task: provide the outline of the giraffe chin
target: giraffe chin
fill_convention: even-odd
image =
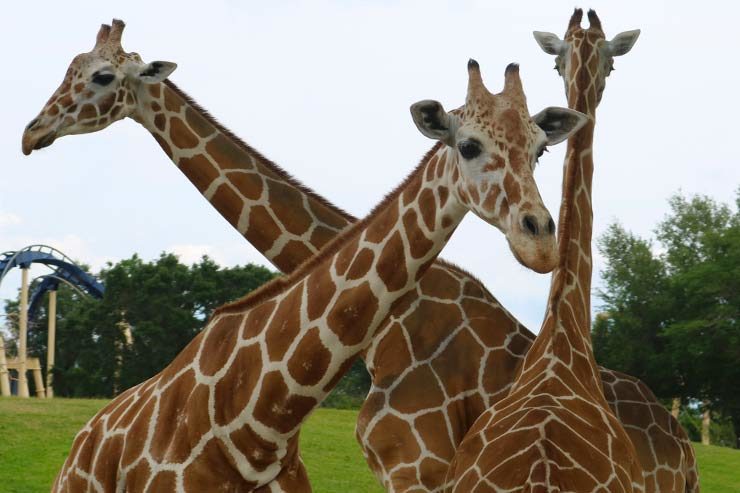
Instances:
[[[534,248],[517,248],[509,239],[509,246],[512,253],[516,259],[521,265],[538,273],[543,274],[551,272],[557,265],[559,258],[557,250],[554,246],[553,241],[553,248],[543,248],[539,246]]]
[[[22,151],[25,156],[30,155],[32,151],[41,149],[50,146],[56,139],[56,133],[52,131],[42,135],[39,139],[29,134],[24,134],[22,141]]]

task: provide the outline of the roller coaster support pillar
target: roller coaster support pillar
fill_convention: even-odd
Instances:
[[[0,395],[5,396],[10,396],[10,384],[4,343],[4,339],[0,335]]]
[[[55,359],[55,342],[56,320],[57,289],[49,290],[48,328],[47,357],[46,392],[46,398],[53,398],[53,370]]]
[[[34,381],[35,387],[36,397],[41,398],[45,398],[46,394],[45,392],[42,373],[40,364],[38,367],[32,370]]]
[[[20,309],[19,332],[19,344],[18,359],[19,363],[18,374],[18,396],[24,398],[29,398],[29,391],[26,372],[27,348],[27,333],[28,311],[28,291],[29,287],[28,276],[28,266],[21,266],[22,278]]]

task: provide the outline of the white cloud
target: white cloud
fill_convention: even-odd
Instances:
[[[223,265],[225,261],[223,257],[216,249],[213,245],[197,244],[182,244],[180,245],[173,245],[167,248],[166,251],[171,252],[178,256],[181,262],[185,264],[193,264],[198,262],[205,255],[206,255],[218,263]]]
[[[16,214],[8,212],[0,212],[0,229],[21,224],[22,220],[20,216]]]

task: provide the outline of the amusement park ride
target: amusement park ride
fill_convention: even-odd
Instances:
[[[7,252],[0,254],[0,285],[8,272],[16,267],[20,268],[22,277],[19,316],[18,357],[9,359],[5,355],[4,341],[0,335],[0,395],[6,396],[11,394],[10,371],[17,371],[17,393],[19,397],[29,397],[27,374],[28,370],[33,373],[37,396],[52,398],[53,394],[52,370],[54,363],[54,354],[56,323],[56,292],[61,282],[68,285],[81,294],[101,298],[105,287],[93,276],[86,272],[60,251],[52,247],[44,245],[31,245],[20,250]],[[39,358],[27,358],[27,334],[29,322],[33,322],[45,292],[49,292],[46,390],[44,387]],[[29,300],[29,288],[28,271],[32,264],[41,264],[51,269],[51,273],[35,279]]]

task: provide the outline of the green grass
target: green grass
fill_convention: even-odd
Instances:
[[[87,420],[108,402],[107,400],[77,399],[23,399],[6,397],[0,399],[0,493],[17,493],[48,492],[59,468],[65,459],[74,436]]]
[[[74,436],[84,423],[108,401],[102,400],[70,399],[40,400],[36,399],[0,398],[0,493],[23,493],[48,492],[52,481],[63,461]],[[359,492],[378,493],[383,491],[367,467],[353,434],[356,412],[321,408],[311,417],[301,435],[301,447],[315,493]],[[703,493],[740,493],[740,450],[694,444],[699,463]]]
[[[48,492],[54,479],[68,452],[76,432],[109,401],[88,399],[54,399],[50,400],[7,398],[0,397],[0,493],[25,493]],[[367,466],[354,436],[355,411],[338,410],[321,408],[316,411],[301,433],[301,449],[315,493],[355,492],[381,493],[383,490]]]
[[[693,443],[699,466],[701,489],[702,493],[735,493],[740,492],[740,450],[731,449],[726,447],[708,446],[697,443]]]

